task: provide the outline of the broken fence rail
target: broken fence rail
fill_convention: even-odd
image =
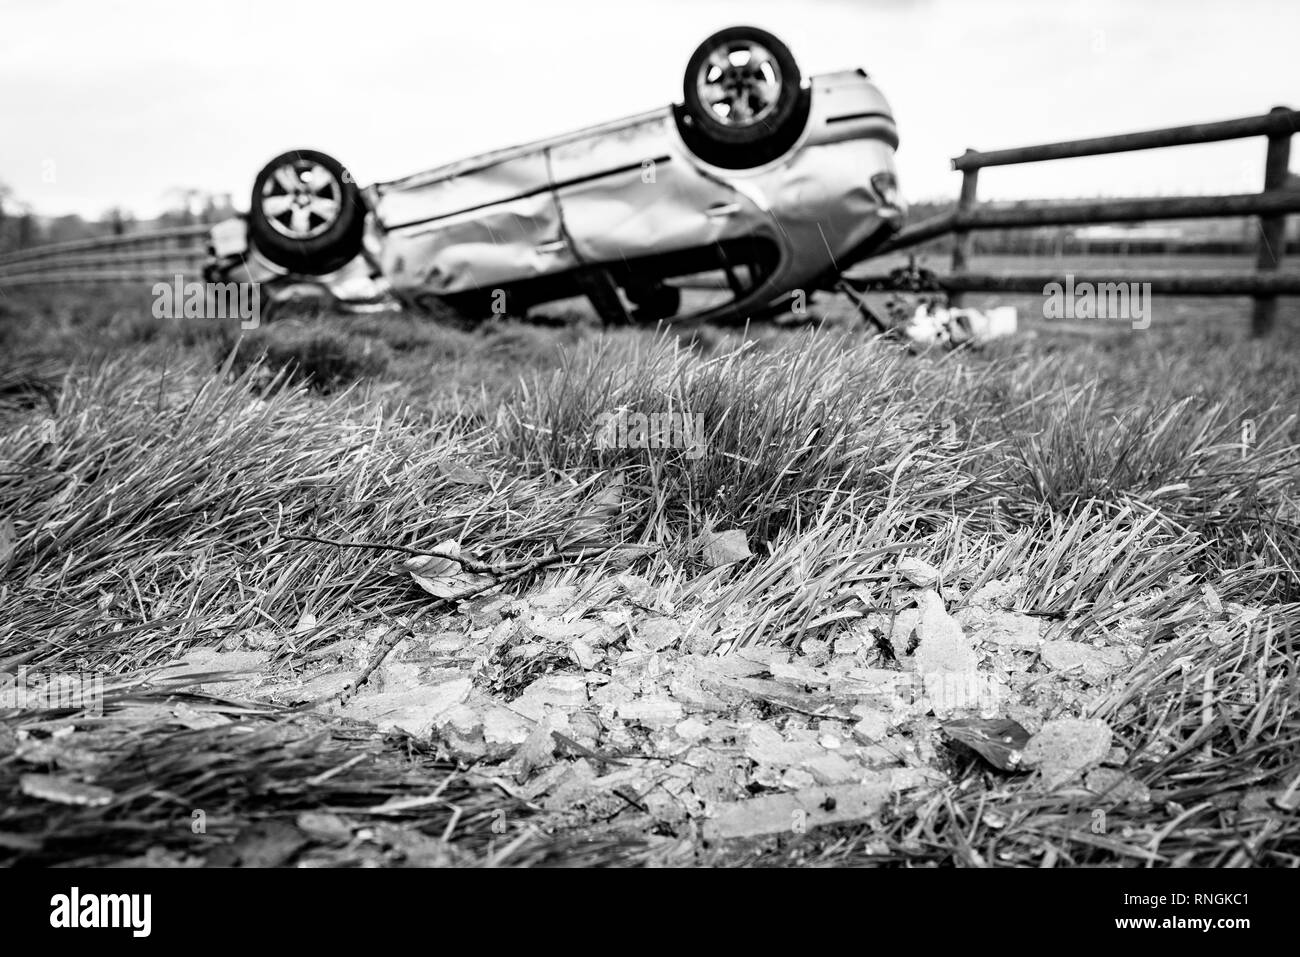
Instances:
[[[1286,215],[1300,213],[1300,190],[1286,188],[1291,137],[1300,130],[1300,112],[1279,106],[1263,116],[985,152],[969,150],[952,161],[953,169],[964,173],[957,209],[905,228],[879,252],[886,253],[913,247],[948,234],[955,235],[951,273],[938,280],[957,300],[964,291],[1011,292],[1042,292],[1046,283],[1059,281],[1060,275],[1026,274],[983,274],[967,272],[971,231],[1021,227],[1196,218],[1259,216],[1261,230],[1254,273],[1207,272],[1139,277],[1132,274],[1105,277],[1116,282],[1150,281],[1152,291],[1173,295],[1251,295],[1255,300],[1251,332],[1262,336],[1274,328],[1278,295],[1300,295],[1300,275],[1276,273],[1284,252]],[[1062,203],[1020,203],[1010,207],[980,206],[975,199],[980,168],[1220,141],[1255,136],[1268,137],[1263,191],[1255,194],[1103,200]],[[882,276],[851,279],[852,286],[865,291],[885,285]]]

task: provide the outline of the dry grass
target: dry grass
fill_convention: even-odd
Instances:
[[[471,333],[438,329],[401,316],[355,322],[327,319],[306,338],[385,355],[387,364],[313,375],[324,396],[294,378],[306,368],[302,331],[263,330],[260,341],[280,358],[254,363],[224,335],[136,329],[124,308],[58,303],[37,308],[9,302],[4,335],[12,350],[74,367],[65,381],[49,370],[14,379],[10,426],[0,439],[0,519],[12,523],[12,544],[0,558],[0,661],[128,675],[252,626],[288,629],[308,611],[322,624],[299,642],[298,653],[422,606],[426,599],[378,553],[290,539],[303,534],[422,548],[453,537],[491,560],[529,558],[568,541],[581,517],[595,515],[607,540],[662,546],[644,570],[681,581],[680,599],[707,621],[745,608],[742,643],[831,637],[844,623],[851,594],[887,609],[893,600],[892,558],[904,550],[943,569],[945,582],[967,588],[1016,572],[1026,578],[1018,606],[1085,640],[1140,620],[1144,657],[1089,713],[1108,720],[1155,800],[1139,809],[1068,791],[1048,794],[955,756],[955,782],[920,807],[900,808],[884,830],[833,831],[717,858],[730,863],[1185,864],[1300,863],[1296,801],[1300,759],[1295,634],[1300,621],[1300,437],[1294,416],[1300,389],[1295,346],[1224,342],[1214,353],[1180,333],[1061,348],[1034,341],[978,353],[912,356],[893,345],[826,333],[715,337],[693,349],[646,332],[546,331],[511,323]],[[229,842],[247,822],[412,793],[411,775],[452,776],[410,742],[386,742],[303,715],[249,716],[253,733],[159,731],[108,742],[123,803],[95,812],[70,809],[42,824],[38,807],[16,798],[14,761],[0,762],[0,786],[11,800],[0,828],[17,835],[0,853],[32,861],[99,860],[145,852],[138,821],[152,822],[178,852],[190,846],[177,809],[224,801],[213,836]],[[706,451],[595,448],[596,417],[616,410],[703,414]],[[482,825],[512,798],[456,777],[457,794],[413,823],[425,836],[442,832],[453,805],[475,808],[463,859],[497,860]],[[691,542],[706,527],[743,529],[758,555],[737,574],[706,571]],[[365,753],[359,770],[310,795],[293,783]],[[512,860],[551,861],[578,848],[532,836]],[[582,859],[639,860],[637,849],[593,841]],[[1202,598],[1207,584],[1224,604],[1248,612],[1218,616]],[[33,378],[53,385],[53,409],[31,399]],[[613,476],[622,482],[617,507],[602,506]],[[195,780],[195,753],[213,756],[212,770]],[[560,573],[581,582],[604,574],[599,568]],[[1104,834],[1091,828],[1100,807],[1108,818]]]

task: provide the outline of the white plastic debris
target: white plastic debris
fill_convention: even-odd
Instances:
[[[911,341],[919,345],[938,345],[953,346],[969,343],[981,343],[1014,335],[1018,327],[1016,307],[1003,306],[985,310],[962,308],[947,309],[939,308],[933,310],[922,304],[904,326],[904,332]]]

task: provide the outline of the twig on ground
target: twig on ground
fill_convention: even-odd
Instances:
[[[541,559],[522,559],[493,565],[463,554],[454,554],[436,549],[421,549],[408,546],[364,541],[346,541],[315,536],[290,534],[282,537],[286,540],[302,541],[329,545],[342,548],[369,549],[395,551],[415,557],[432,556],[454,561],[470,572],[497,575],[510,573],[519,570],[530,571],[569,557],[581,557],[588,552],[588,548],[567,549]],[[600,549],[602,555],[619,548],[653,550],[651,547],[634,545],[615,545]],[[460,600],[460,596],[452,596],[449,600]]]

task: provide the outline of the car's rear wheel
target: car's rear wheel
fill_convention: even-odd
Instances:
[[[345,168],[333,156],[314,150],[293,150],[276,157],[263,167],[254,181],[248,219],[249,232],[258,250],[271,261],[293,272],[321,275],[337,270],[360,253],[364,223],[364,210],[358,189]]]
[[[736,26],[714,33],[699,46],[688,62],[684,79],[684,106],[691,125],[705,139],[724,146],[752,147],[787,134],[792,124],[800,121],[801,75],[793,54],[785,44],[769,32],[751,26]]]

